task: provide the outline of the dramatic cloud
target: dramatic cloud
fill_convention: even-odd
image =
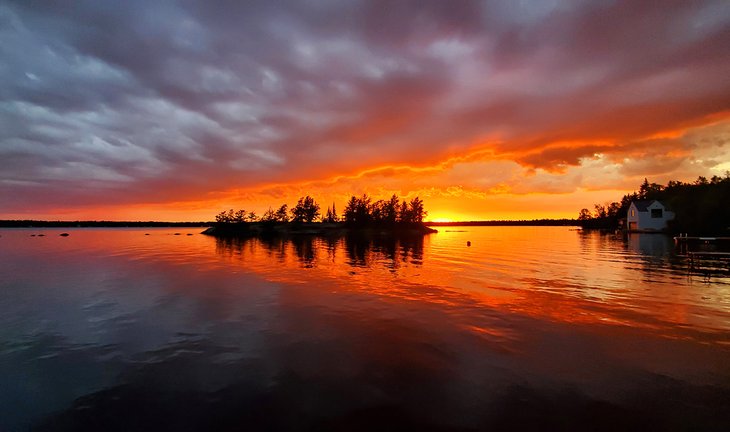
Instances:
[[[204,218],[225,204],[261,208],[292,200],[300,193],[320,193],[323,199],[342,202],[348,193],[425,195],[433,214],[482,218],[529,214],[568,215],[598,199],[632,190],[645,176],[659,182],[721,173],[729,167],[730,89],[730,5],[725,1],[504,1],[246,1],[118,2],[98,0],[42,3],[17,0],[0,3],[0,213],[0,217],[127,217]]]

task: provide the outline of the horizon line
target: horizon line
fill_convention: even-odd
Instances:
[[[105,223],[114,224],[142,224],[146,223],[155,224],[214,224],[217,222],[213,220],[203,221],[204,220],[193,221],[175,221],[153,220],[88,220],[70,220],[24,219],[0,219],[0,226],[7,224],[30,223],[57,224],[101,224]],[[566,222],[577,221],[577,218],[533,218],[531,219],[483,219],[439,221],[433,221],[427,220],[422,222],[425,224],[441,224],[445,225],[459,223],[487,223],[510,222],[543,222],[547,221]],[[313,223],[326,223],[321,221],[310,222]],[[259,221],[245,223],[258,223]]]

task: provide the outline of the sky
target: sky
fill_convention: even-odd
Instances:
[[[311,194],[324,208],[333,202],[340,211],[351,195],[422,197],[431,220],[575,218],[581,208],[619,199],[647,178],[650,182],[693,181],[699,176],[724,175],[730,168],[730,7],[729,1],[562,1],[310,0],[288,1],[0,1],[0,219],[210,220],[224,208],[263,211]]]

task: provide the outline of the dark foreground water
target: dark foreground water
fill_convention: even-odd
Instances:
[[[51,430],[127,431],[140,430],[399,430],[665,430],[730,431],[730,279],[726,275],[688,275],[686,263],[674,254],[671,239],[655,234],[626,239],[556,227],[472,227],[447,229],[419,240],[371,239],[317,239],[223,241],[197,234],[200,229],[78,229],[61,238],[57,229],[0,230],[0,431]]]

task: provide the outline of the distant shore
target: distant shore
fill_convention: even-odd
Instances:
[[[461,226],[580,226],[579,221],[572,219],[535,219],[533,220],[497,220],[475,221],[434,222],[424,222],[425,225],[430,226],[440,226],[444,227]]]
[[[63,228],[114,227],[133,227],[137,228],[150,227],[209,227],[217,225],[213,221],[182,222],[150,221],[55,221],[33,220],[0,220],[0,228],[33,228],[54,227]],[[472,226],[579,226],[579,222],[574,219],[537,219],[535,220],[497,220],[475,221],[431,222],[424,222],[423,225],[437,227]],[[314,222],[315,226],[323,223]]]

